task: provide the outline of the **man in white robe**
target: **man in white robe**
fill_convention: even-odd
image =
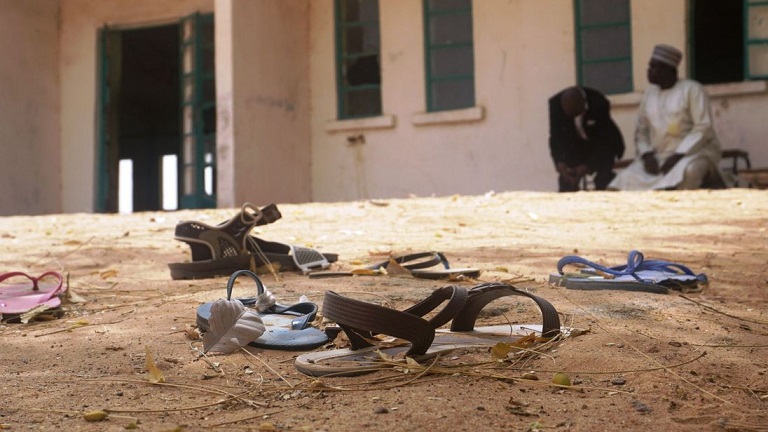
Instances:
[[[682,57],[682,52],[668,45],[657,45],[654,49],[647,72],[650,85],[643,95],[637,120],[635,136],[637,157],[626,169],[622,170],[610,184],[608,189],[617,190],[685,189],[699,189],[705,183],[721,184],[722,180],[718,168],[721,155],[720,144],[713,127],[708,96],[702,85],[696,81],[678,78],[677,69]]]

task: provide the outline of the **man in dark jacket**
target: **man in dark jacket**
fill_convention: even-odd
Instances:
[[[598,91],[587,87],[574,86],[564,89],[549,99],[550,131],[549,143],[551,155],[558,173],[559,192],[579,191],[579,183],[585,175],[596,173],[594,182],[596,190],[604,190],[614,177],[613,166],[615,160],[623,156],[625,147],[621,132],[610,116],[610,103],[605,96]]]

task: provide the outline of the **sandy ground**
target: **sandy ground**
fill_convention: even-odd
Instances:
[[[166,263],[190,260],[189,247],[173,239],[174,224],[183,219],[215,224],[233,216],[239,209],[108,215],[79,214],[0,218],[0,271],[60,271],[68,276],[69,289],[85,302],[63,304],[65,312],[59,319],[25,324],[0,324],[0,429],[19,430],[207,430],[218,426],[227,430],[343,431],[372,430],[479,431],[574,430],[768,431],[768,194],[764,191],[736,189],[721,191],[645,193],[490,193],[485,195],[279,206],[284,218],[254,231],[261,238],[310,246],[341,255],[335,269],[351,269],[396,254],[428,250],[444,251],[454,267],[473,266],[484,270],[478,281],[445,282],[386,276],[315,280],[299,274],[264,275],[264,282],[282,303],[293,303],[303,295],[320,304],[327,289],[401,309],[410,306],[440,286],[455,283],[468,288],[482,281],[507,281],[549,300],[559,311],[565,325],[587,331],[546,346],[535,354],[509,362],[495,362],[487,349],[460,351],[439,360],[432,373],[379,372],[357,377],[311,379],[294,370],[295,352],[257,350],[200,358],[201,341],[193,340],[196,306],[224,295],[226,277],[185,282],[171,280]],[[560,257],[573,253],[609,265],[623,264],[630,249],[639,249],[648,257],[679,262],[707,275],[712,282],[700,292],[659,294],[619,291],[579,291],[550,286],[547,281]],[[479,324],[534,323],[540,318],[532,302],[516,297],[498,299]],[[146,365],[147,351],[164,376],[166,384],[151,384]],[[565,372],[575,385],[568,390],[549,385],[554,372]],[[110,413],[102,422],[87,422],[83,413],[97,410]],[[532,371],[539,381],[519,379]]]

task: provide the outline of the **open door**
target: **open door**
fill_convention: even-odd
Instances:
[[[111,161],[117,159],[118,113],[114,101],[119,100],[120,60],[120,33],[105,26],[99,32],[98,48],[99,52],[99,74],[100,88],[97,115],[97,132],[98,136],[96,153],[95,194],[95,212],[118,212],[118,206],[118,174],[117,169],[111,166]]]
[[[216,123],[213,15],[194,14],[176,23],[138,28],[102,28],[99,34],[99,94],[97,116],[98,129],[96,160],[95,210],[99,212],[118,212],[173,210],[180,208],[207,208],[216,206],[215,187],[215,171]]]
[[[180,208],[216,208],[216,173],[215,169],[216,153],[216,102],[214,44],[214,24],[213,15],[196,13],[182,20],[180,24],[181,92],[181,123],[182,143],[181,158],[179,166]]]

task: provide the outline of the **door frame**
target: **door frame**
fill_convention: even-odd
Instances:
[[[113,104],[120,100],[119,74],[122,58],[120,44],[122,31],[149,28],[178,23],[179,31],[181,105],[179,109],[179,119],[181,126],[179,141],[177,173],[177,188],[178,208],[216,208],[216,130],[204,130],[204,113],[216,110],[215,85],[215,69],[206,73],[203,69],[203,56],[208,49],[213,56],[214,40],[206,41],[202,39],[200,29],[203,23],[213,23],[213,13],[202,13],[198,12],[175,20],[138,26],[104,26],[99,29],[97,48],[98,57],[96,131],[94,210],[101,213],[113,213],[118,211],[118,177],[117,166],[111,167],[119,147],[116,136],[119,135],[118,110],[113,108]],[[213,98],[206,98],[204,89],[206,85],[214,85]],[[205,172],[208,172],[211,184],[210,193],[206,192]],[[190,70],[185,71],[185,54],[190,56]],[[188,176],[185,188],[185,170]],[[185,118],[190,121],[185,125]]]

